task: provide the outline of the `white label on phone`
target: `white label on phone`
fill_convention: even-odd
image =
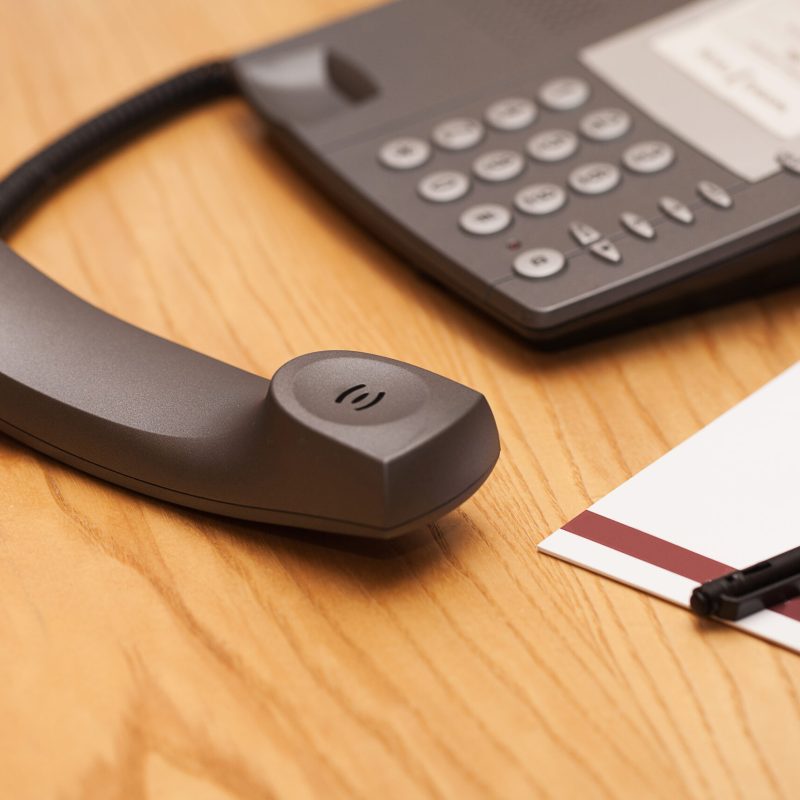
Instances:
[[[800,0],[732,0],[721,8],[653,37],[652,47],[658,54],[715,95],[741,111],[773,134],[787,140],[800,136]]]

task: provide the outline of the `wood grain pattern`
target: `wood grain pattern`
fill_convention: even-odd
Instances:
[[[271,798],[796,797],[800,776],[800,658],[720,626],[701,625],[684,611],[535,553],[537,541],[800,357],[800,292],[788,292],[558,355],[538,354],[399,263],[304,183],[264,142],[262,128],[242,103],[230,101],[202,111],[142,140],[72,184],[15,235],[12,244],[64,285],[114,314],[202,351],[265,375],[296,354],[324,348],[359,348],[414,362],[484,390],[496,411],[505,455],[483,492],[435,527],[389,547],[352,544],[223,520],[150,501],[79,474],[0,438],[0,795],[4,798]],[[35,146],[101,105],[186,63],[278,38],[370,4],[365,0],[160,0],[0,0],[0,170],[8,169]]]

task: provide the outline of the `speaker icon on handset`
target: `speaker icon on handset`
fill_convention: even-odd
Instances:
[[[356,411],[363,411],[375,406],[385,398],[386,394],[384,391],[380,391],[373,397],[369,391],[362,391],[367,388],[365,384],[357,384],[347,389],[336,398],[336,403],[341,404],[352,395],[357,395],[349,401]]]

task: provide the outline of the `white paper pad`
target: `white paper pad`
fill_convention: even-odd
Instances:
[[[736,568],[743,568],[800,545],[800,362],[601,500],[539,544],[542,551],[687,607],[693,587]],[[800,598],[732,624],[744,630],[800,652]]]

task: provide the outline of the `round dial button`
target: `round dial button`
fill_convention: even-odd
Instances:
[[[632,125],[631,117],[626,111],[615,108],[608,108],[590,112],[581,120],[580,129],[584,136],[595,141],[610,141],[624,136],[630,129]]]
[[[578,137],[570,130],[555,129],[543,131],[533,136],[527,143],[527,151],[533,159],[543,162],[555,162],[567,159],[576,153],[579,145]]]
[[[513,263],[514,271],[519,275],[526,278],[540,279],[550,277],[558,273],[566,267],[566,258],[560,251],[550,248],[535,248],[522,253],[516,257]]]
[[[525,160],[523,156],[515,151],[507,150],[488,152],[477,158],[473,165],[473,170],[476,176],[488,182],[501,182],[511,180],[519,176],[525,168]]]
[[[593,162],[578,167],[569,175],[569,184],[573,190],[582,194],[593,195],[603,194],[612,190],[618,186],[621,180],[621,173],[619,168],[612,164],[604,162]]]
[[[396,170],[409,170],[417,168],[427,162],[431,155],[431,147],[429,143],[419,138],[405,137],[391,140],[385,143],[379,151],[379,160],[386,167]]]
[[[515,197],[515,205],[518,210],[528,215],[544,215],[552,213],[562,208],[567,200],[567,193],[561,186],[551,183],[539,183],[528,186],[517,193]]]
[[[568,77],[560,77],[549,81],[542,86],[539,93],[539,98],[544,105],[553,110],[571,110],[583,105],[588,99],[590,95],[590,88],[588,83],[580,78]]]
[[[481,204],[468,209],[460,216],[460,225],[463,230],[471,234],[481,236],[496,234],[506,229],[511,223],[513,218],[510,210],[500,204]]]
[[[470,189],[470,179],[461,172],[453,171],[439,171],[426,176],[418,183],[418,191],[421,197],[431,202],[438,203],[446,203],[453,202],[465,196]]]
[[[523,98],[505,98],[491,105],[486,112],[486,120],[493,128],[503,131],[513,131],[520,130],[529,126],[535,121],[537,114],[536,105],[530,100]]]
[[[455,118],[441,123],[435,128],[432,135],[435,143],[440,147],[447,150],[456,151],[468,149],[475,146],[483,139],[485,131],[483,124],[478,120],[471,118]]]
[[[661,171],[670,166],[675,161],[675,153],[672,146],[662,141],[644,141],[628,147],[623,154],[622,159],[626,167],[632,171],[639,173],[653,173]]]

